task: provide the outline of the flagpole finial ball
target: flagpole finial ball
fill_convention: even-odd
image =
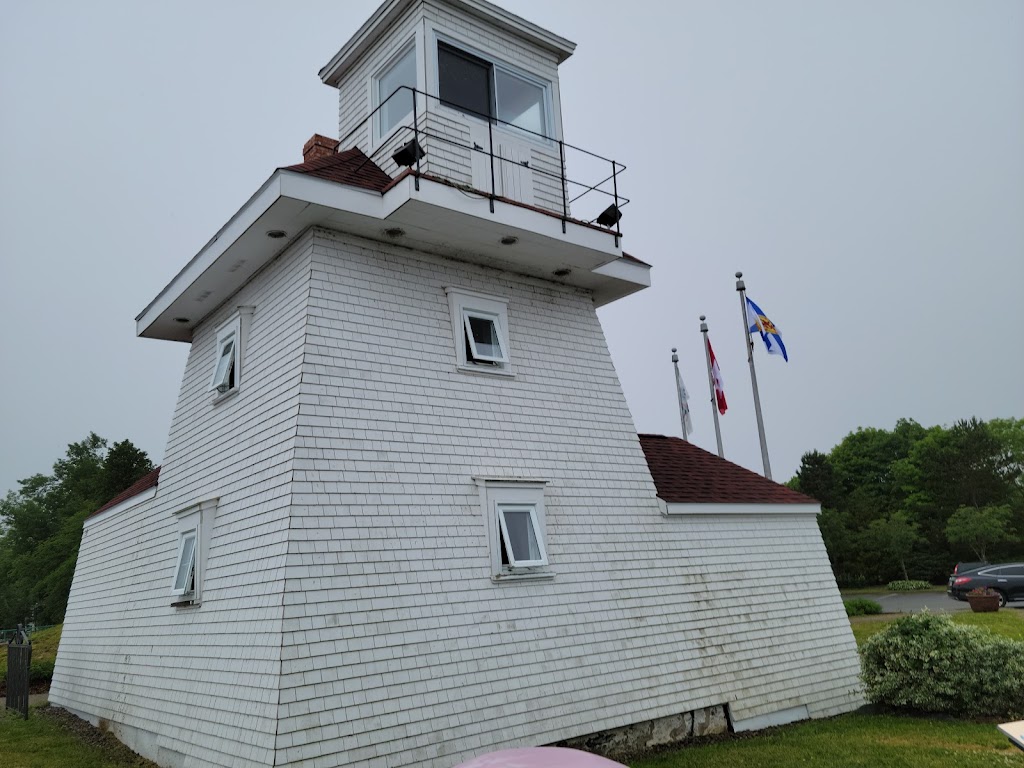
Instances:
[[[743,274],[742,272],[738,271],[735,274],[736,278],[738,279],[742,278]]]

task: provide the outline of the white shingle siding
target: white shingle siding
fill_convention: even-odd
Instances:
[[[552,741],[724,702],[742,719],[804,703],[815,717],[855,706],[857,663],[851,636],[814,519],[809,516],[667,519],[660,515],[648,471],[592,304],[585,293],[541,281],[322,233],[314,246],[308,336],[297,441],[282,664],[281,765],[329,765],[316,755],[357,766],[448,766],[480,749]],[[493,585],[475,475],[546,477],[547,542],[554,582]],[[456,372],[446,285],[508,298],[509,344],[515,379]],[[783,595],[772,575],[782,561],[795,588]]]
[[[121,738],[166,765],[272,766],[279,691],[282,587],[287,541],[291,474],[312,240],[305,237],[197,327],[173,420],[156,498],[126,512],[100,515],[86,524],[49,700],[97,721],[106,719]],[[177,551],[177,522],[174,513],[213,496],[221,498],[209,547],[201,608],[172,609],[170,585]],[[239,394],[215,406],[209,387],[214,362],[216,331],[242,305],[255,306]]]
[[[804,705],[815,718],[849,710],[859,703],[856,650],[813,515],[663,517],[591,298],[582,290],[314,229],[199,326],[188,360],[156,498],[132,509],[94,518],[86,527],[51,694],[53,703],[110,723],[119,736],[163,765],[448,767],[477,752],[513,745],[546,743],[725,702],[741,721]],[[494,584],[475,475],[549,479],[545,500],[551,581]],[[515,378],[456,371],[446,286],[508,299],[508,342]],[[200,608],[172,609],[169,586],[176,550],[176,510],[219,496]],[[255,306],[239,395],[214,407],[209,386],[216,330],[241,305]],[[785,564],[786,592],[773,576]]]

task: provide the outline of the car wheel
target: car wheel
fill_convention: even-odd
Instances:
[[[1003,591],[997,590],[996,591],[999,596],[999,607],[1004,608],[1007,604],[1007,595]]]

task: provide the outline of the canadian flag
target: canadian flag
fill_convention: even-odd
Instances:
[[[717,406],[720,414],[724,415],[727,410],[727,404],[724,389],[722,375],[709,339],[707,339],[707,345],[711,367],[711,373],[714,385]]]

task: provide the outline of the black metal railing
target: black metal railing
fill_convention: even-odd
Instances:
[[[31,644],[27,632],[19,625],[15,636],[8,641],[7,652],[6,707],[21,713],[27,720],[29,708],[30,672],[31,662]]]
[[[569,220],[598,226],[613,234],[617,246],[621,237],[621,211],[630,201],[619,193],[619,178],[626,169],[625,165],[568,143],[562,139],[522,127],[500,118],[446,102],[439,97],[407,86],[401,86],[357,124],[339,141],[339,149],[345,150],[360,131],[375,130],[375,120],[385,106],[404,91],[412,94],[412,124],[400,124],[389,131],[389,135],[371,152],[367,153],[367,161],[375,161],[384,152],[401,143],[400,136],[414,142],[407,157],[410,167],[415,166],[415,186],[418,191],[422,170],[421,161],[426,155],[421,142],[444,144],[487,155],[490,171],[490,190],[477,190],[488,195],[492,214],[496,198],[515,199],[497,194],[496,175],[497,163],[503,163],[524,166],[534,174],[556,180],[561,190],[561,217],[563,233]],[[495,151],[494,129],[495,125],[506,126],[510,135],[521,134],[543,142],[552,149],[557,146],[558,173],[505,157]],[[483,147],[471,140],[466,143],[424,124],[430,109],[421,109],[421,99],[425,107],[434,104],[478,119],[486,123],[488,131],[488,147]],[[568,177],[567,170],[567,151],[599,166],[604,165],[607,175],[596,183],[589,183]],[[590,195],[606,200],[607,207],[598,205],[599,214],[589,219],[570,216],[570,206]],[[442,177],[432,171],[430,175]],[[570,189],[574,195],[570,200]]]

